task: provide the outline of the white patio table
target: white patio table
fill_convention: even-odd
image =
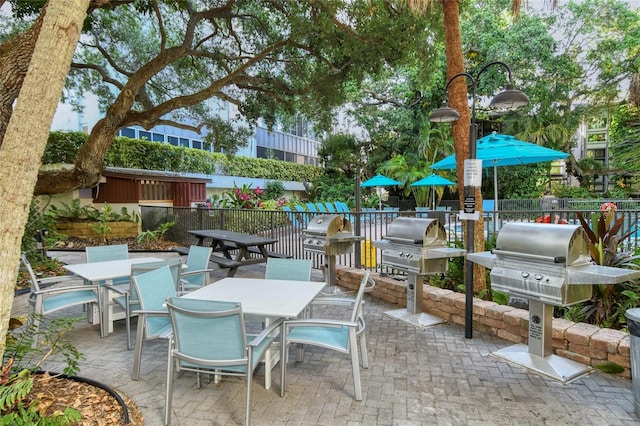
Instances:
[[[116,319],[112,311],[111,299],[113,292],[106,288],[105,284],[111,284],[115,278],[130,277],[132,264],[161,261],[162,259],[154,257],[142,257],[121,260],[64,265],[64,268],[70,272],[94,284],[102,284],[100,288],[103,306],[102,311],[103,316],[99,320],[101,327],[101,337],[106,337],[109,333],[113,332],[113,321]],[[98,316],[95,312],[88,312],[90,322],[95,324]]]
[[[325,282],[299,281],[289,281],[264,279],[228,277],[187,294],[183,297],[205,300],[240,302],[244,314],[263,318],[267,326],[272,319],[283,318],[294,318],[301,314],[310,303],[321,291],[325,286]],[[269,350],[265,357],[265,389],[271,389],[271,368],[278,362],[277,353],[273,354]]]

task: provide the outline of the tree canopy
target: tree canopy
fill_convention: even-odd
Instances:
[[[270,126],[281,116],[296,113],[303,114],[323,128],[329,128],[334,107],[342,103],[347,87],[358,87],[361,81],[406,60],[406,53],[429,40],[427,18],[411,13],[407,5],[380,0],[339,1],[335,0],[305,2],[291,1],[253,0],[217,2],[214,7],[210,2],[197,0],[183,1],[140,0],[103,3],[104,7],[91,10],[67,83],[67,100],[72,101],[89,89],[98,95],[106,115],[92,130],[88,141],[79,152],[74,169],[40,173],[36,193],[55,193],[94,185],[102,169],[104,154],[119,128],[135,125],[148,129],[155,125],[168,124],[199,131],[215,120],[217,100],[232,103],[242,117],[251,123],[261,118]],[[15,0],[16,5],[25,3]]]

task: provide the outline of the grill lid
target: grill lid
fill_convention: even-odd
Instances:
[[[504,224],[498,235],[494,252],[499,257],[507,257],[511,256],[524,257],[534,260],[559,264],[566,266],[590,263],[589,242],[585,231],[580,225],[560,224],[551,224],[523,223],[516,223],[512,222]]]
[[[349,220],[340,215],[317,215],[311,219],[305,231],[306,234],[330,236],[337,233],[351,234],[351,224]]]
[[[437,219],[408,217],[397,217],[390,225],[387,232],[386,239],[393,242],[403,244],[426,246],[442,245],[446,245],[446,232],[443,225]]]

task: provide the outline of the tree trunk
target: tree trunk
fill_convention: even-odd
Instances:
[[[24,33],[20,34],[0,45],[0,148],[2,143],[11,116],[14,102],[18,96],[24,80],[45,14],[43,8],[43,11],[31,27]]]
[[[0,265],[0,336],[6,336],[12,306],[22,237],[43,153],[48,139],[50,128],[79,37],[90,0],[51,0],[46,7],[44,18],[26,74],[0,148],[0,198],[4,203],[0,211],[0,245],[4,252]],[[6,345],[5,339],[0,339],[0,357],[4,352]]]
[[[458,77],[450,85],[448,95],[450,106],[460,113],[460,119],[453,123],[454,148],[456,157],[456,174],[460,189],[464,180],[464,160],[469,158],[469,142],[471,119],[467,91],[467,77]],[[459,0],[442,0],[443,7],[445,34],[445,43],[448,79],[457,74],[465,71],[464,68],[459,18]],[[474,234],[474,251],[484,251],[484,222],[482,216],[482,197],[480,188],[476,188],[475,192],[476,206],[476,211],[480,212],[480,220],[475,223]],[[474,264],[474,288],[475,292],[486,289],[485,268]],[[459,190],[459,202],[463,207],[464,192]]]

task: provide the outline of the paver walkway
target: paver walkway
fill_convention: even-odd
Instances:
[[[304,364],[288,364],[287,389],[284,399],[279,396],[279,366],[275,369],[274,386],[268,392],[263,385],[263,366],[255,374],[253,392],[253,425],[582,425],[640,425],[633,411],[633,399],[630,381],[596,372],[568,384],[563,384],[494,358],[490,353],[510,343],[475,331],[473,339],[465,339],[463,327],[452,324],[444,324],[425,329],[419,329],[385,316],[384,312],[397,307],[366,295],[365,311],[369,351],[370,369],[362,370],[363,402],[352,400],[352,381],[349,357],[330,351],[307,349]],[[134,351],[127,351],[124,321],[117,321],[112,335],[101,340],[98,327],[82,322],[68,335],[73,344],[88,358],[81,363],[81,376],[100,381],[130,396],[141,409],[148,425],[161,425],[165,391],[166,357],[166,341],[146,342],[143,351],[143,363],[140,381],[132,381],[129,375]],[[185,373],[175,381],[172,425],[236,425],[244,422],[244,386],[242,379],[224,378],[219,388],[211,381],[198,390],[193,373]],[[238,276],[263,276],[264,264],[238,270]],[[16,299],[14,310],[18,314],[26,309],[25,295]],[[64,260],[80,262],[76,254],[59,254]],[[225,270],[215,270],[212,274],[213,281],[225,276]],[[314,279],[322,282],[322,275],[314,270]],[[53,364],[48,368],[59,372],[62,367]]]

